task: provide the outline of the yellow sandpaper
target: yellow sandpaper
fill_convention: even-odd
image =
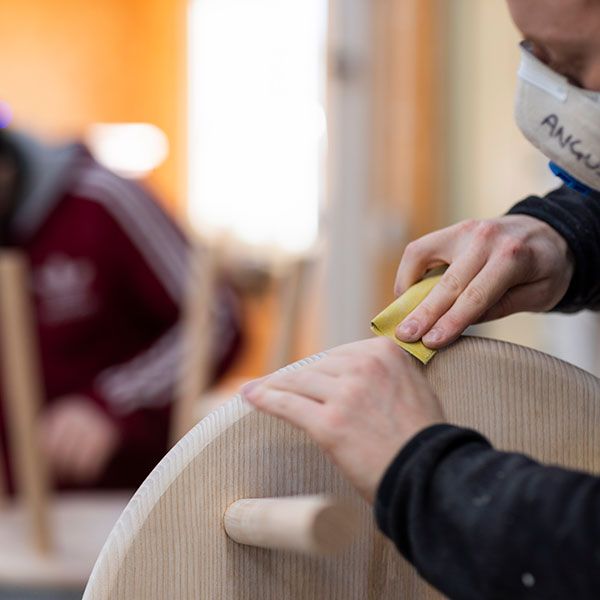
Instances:
[[[426,365],[435,354],[436,350],[429,349],[420,341],[412,343],[400,341],[395,334],[396,327],[420,304],[439,281],[447,266],[443,266],[428,272],[424,279],[413,285],[371,321],[371,328],[374,333],[381,336],[386,336]]]

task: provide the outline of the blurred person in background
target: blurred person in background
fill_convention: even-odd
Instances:
[[[20,250],[28,258],[46,398],[39,424],[40,443],[59,488],[136,488],[168,449],[169,415],[180,367],[182,349],[179,320],[188,276],[188,252],[190,247],[182,231],[142,187],[100,167],[81,143],[53,148],[17,131],[1,130],[0,135],[0,247]],[[237,350],[240,335],[236,300],[228,286],[220,286],[215,311],[216,327],[212,367],[214,379],[224,373]],[[13,481],[0,391],[0,440],[10,489]]]
[[[424,578],[452,599],[600,599],[600,476],[540,464],[521,454],[498,451],[478,432],[448,424],[438,400],[426,379],[412,366],[402,350],[386,338],[365,340],[331,350],[326,357],[304,368],[249,384],[244,390],[245,397],[262,410],[290,421],[315,439],[368,501],[374,503],[377,524]],[[507,0],[513,19],[524,38],[516,110],[517,123],[527,138],[554,162],[552,169],[568,183],[544,197],[531,196],[513,207],[507,216],[489,220],[469,221],[427,235],[407,247],[398,270],[396,292],[400,294],[437,264],[450,265],[438,285],[401,325],[396,335],[407,342],[422,339],[427,346],[441,348],[457,338],[471,324],[523,311],[600,309],[600,2],[596,0]]]

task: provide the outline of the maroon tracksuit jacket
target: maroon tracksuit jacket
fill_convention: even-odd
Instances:
[[[30,258],[31,286],[37,320],[46,398],[48,405],[61,396],[78,394],[101,407],[122,432],[123,443],[98,482],[92,487],[136,487],[166,452],[170,407],[181,353],[179,318],[186,281],[188,245],[181,231],[143,189],[99,166],[81,145],[49,149],[22,135],[3,132],[19,150],[23,164],[29,165],[5,244],[20,248]],[[219,336],[215,343],[215,376],[225,369],[237,345],[239,331],[235,302],[225,287],[215,309]],[[0,426],[5,466],[11,479],[0,393]]]

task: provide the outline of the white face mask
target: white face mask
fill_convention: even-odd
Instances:
[[[521,46],[521,61],[518,73],[519,78],[516,98],[515,117],[518,126],[527,139],[551,160],[551,169],[571,186],[584,193],[594,190],[600,193],[600,93],[584,90],[569,83],[567,79],[554,71],[534,56],[523,42]]]

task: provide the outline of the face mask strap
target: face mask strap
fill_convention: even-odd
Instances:
[[[599,192],[591,188],[575,178],[562,168],[553,162],[549,162],[549,167],[553,174],[561,179],[567,187],[587,197],[598,194]]]

